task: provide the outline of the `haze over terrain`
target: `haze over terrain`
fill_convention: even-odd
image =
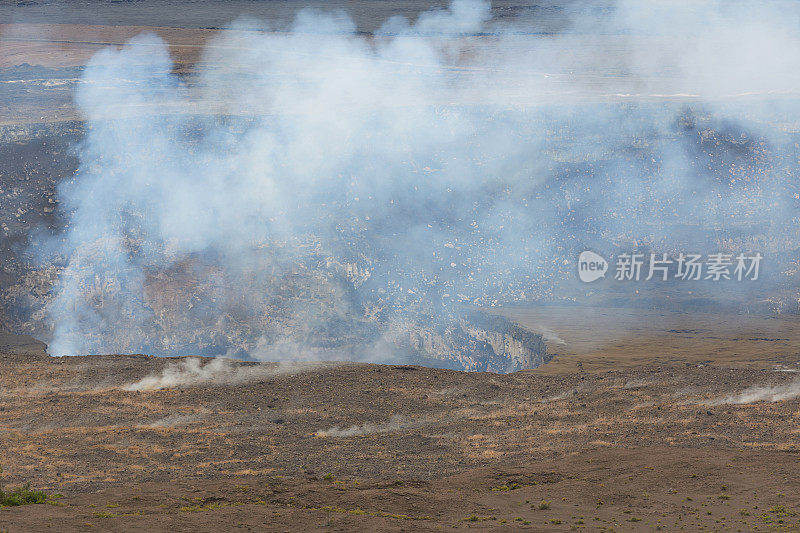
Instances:
[[[798,174],[800,160],[798,3],[780,2],[385,2],[27,0],[0,3],[0,531],[405,531],[478,530],[518,531],[799,531],[798,422],[800,418]],[[703,270],[699,280],[681,280],[679,263],[649,277],[649,257],[701,254]],[[641,254],[645,261],[638,280],[615,279],[626,254]],[[707,279],[716,253],[730,254],[729,279]],[[760,270],[736,278],[737,255],[761,256]],[[578,273],[580,253],[598,269]]]
[[[791,28],[800,11],[786,4],[673,3],[551,6],[561,30],[531,31],[530,22],[480,0],[457,0],[445,9],[372,15],[382,24],[361,29],[358,14],[336,9],[300,9],[293,17],[237,18],[209,37],[190,72],[174,59],[166,39],[145,30],[120,46],[100,47],[73,82],[75,110],[84,121],[74,175],[58,184],[54,198],[64,226],[30,233],[26,257],[33,270],[27,283],[51,287],[41,299],[9,304],[11,322],[47,341],[51,354],[126,353],[227,355],[265,360],[350,359],[375,362],[437,360],[445,367],[503,370],[526,368],[544,361],[535,348],[511,353],[496,348],[508,325],[471,328],[466,307],[631,298],[635,305],[662,306],[699,293],[714,306],[735,310],[796,311],[797,148],[795,92],[800,45]],[[627,285],[606,280],[588,288],[576,282],[576,255],[589,248],[612,260],[624,253],[764,253],[764,271],[757,282]],[[485,342],[486,364],[442,354],[448,350],[464,353]],[[21,25],[25,38],[4,31],[8,38],[32,39],[39,26]],[[145,17],[157,4],[142,3],[130,12]],[[24,7],[10,15],[17,21],[33,20]]]

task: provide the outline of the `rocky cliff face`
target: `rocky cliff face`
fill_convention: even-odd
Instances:
[[[549,361],[552,356],[547,353],[543,337],[539,334],[534,333],[503,317],[476,311],[468,314],[463,320],[464,327],[468,334],[477,339],[488,343],[494,353],[507,362],[506,371],[512,371],[535,368]]]
[[[409,346],[421,359],[431,358],[444,362],[445,366],[473,371],[482,371],[504,373],[535,368],[549,361],[552,356],[548,354],[542,337],[523,328],[502,317],[478,311],[468,311],[444,328],[433,328],[424,325],[410,326],[407,331]]]

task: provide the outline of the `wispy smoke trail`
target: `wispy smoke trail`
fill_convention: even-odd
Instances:
[[[202,415],[170,415],[146,424],[141,425],[138,427],[151,428],[170,428],[184,426],[194,423],[201,419]]]
[[[761,401],[776,402],[789,400],[800,397],[800,379],[787,384],[775,386],[756,386],[747,388],[740,393],[717,399],[706,402],[706,405],[747,404]]]
[[[71,220],[65,234],[37,247],[62,268],[45,320],[53,324],[51,354],[128,353],[227,355],[292,359],[292,346],[358,352],[363,360],[395,358],[391,347],[408,322],[424,323],[446,335],[457,306],[554,299],[573,278],[575,252],[587,248],[610,254],[624,246],[707,252],[710,231],[765,224],[768,243],[745,238],[728,246],[756,246],[767,254],[791,236],[798,199],[792,179],[797,166],[795,138],[786,122],[798,119],[792,93],[798,85],[800,49],[789,22],[800,9],[751,11],[724,3],[620,3],[607,17],[576,17],[567,35],[531,37],[491,23],[488,1],[456,0],[449,9],[422,14],[415,23],[391,18],[374,37],[358,35],[348,17],[302,10],[288,32],[228,30],[209,43],[195,77],[175,76],[166,44],[145,33],[122,48],[100,51],[87,66],[75,101],[88,122],[78,174],[59,188],[59,197]]]
[[[372,423],[368,422],[361,425],[353,425],[347,428],[334,427],[330,429],[317,431],[315,435],[319,437],[347,437],[396,432],[401,430],[419,426],[420,422],[411,421],[400,415],[393,415],[388,422],[376,423]]]
[[[123,390],[134,391],[159,390],[169,388],[209,385],[233,385],[266,379],[281,375],[292,374],[319,368],[320,364],[306,363],[283,363],[269,366],[257,365],[248,365],[244,366],[223,358],[214,359],[204,365],[199,358],[187,358],[178,363],[167,366],[160,374],[146,377],[136,382],[124,386]]]

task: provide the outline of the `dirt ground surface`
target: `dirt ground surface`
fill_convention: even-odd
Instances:
[[[46,504],[1,509],[0,528],[10,531],[125,530],[427,530],[466,529],[630,531],[796,531],[800,529],[800,463],[798,358],[792,346],[800,339],[800,327],[791,320],[723,316],[692,317],[693,329],[680,329],[662,313],[607,309],[601,312],[563,308],[506,311],[532,326],[548,329],[562,353],[541,369],[502,375],[414,367],[349,364],[301,367],[231,362],[208,367],[183,360],[134,356],[48,357],[31,338],[4,336],[0,390],[0,424],[5,486],[28,483],[58,496]]]

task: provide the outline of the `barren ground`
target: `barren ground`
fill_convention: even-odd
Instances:
[[[737,404],[738,394],[754,386],[782,386],[796,381],[798,328],[791,320],[719,316],[693,317],[694,331],[679,330],[659,313],[646,313],[646,330],[626,331],[626,310],[606,309],[599,318],[586,311],[557,308],[511,312],[563,335],[562,355],[538,370],[501,375],[408,367],[351,364],[311,368],[287,368],[234,364],[216,374],[216,382],[173,384],[159,390],[123,390],[147,376],[162,376],[164,367],[180,368],[180,361],[137,356],[50,358],[20,337],[5,337],[0,391],[4,481],[8,486],[26,482],[64,496],[51,504],[0,510],[0,526],[10,531],[251,529],[390,530],[488,529],[571,530],[770,530],[798,530],[798,398]],[[770,324],[782,337],[768,334]]]

